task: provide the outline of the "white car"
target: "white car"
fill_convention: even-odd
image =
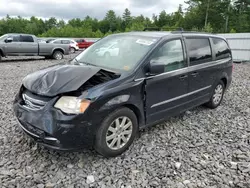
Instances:
[[[103,56],[107,57],[114,56],[118,56],[119,54],[119,50],[118,43],[112,43],[112,44],[105,46],[102,47],[96,50],[96,54],[99,56]]]
[[[63,44],[69,44],[70,48],[70,52],[73,53],[74,53],[79,50],[79,47],[77,42],[71,39],[56,39],[51,41],[50,42],[50,43]]]

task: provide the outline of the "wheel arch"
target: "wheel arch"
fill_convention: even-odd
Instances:
[[[64,55],[65,51],[61,48],[55,48],[54,50],[53,48],[52,55],[56,52],[54,51],[59,51],[63,53]]]
[[[225,72],[223,72],[221,76],[219,78],[217,82],[219,81],[223,81],[224,84],[226,89],[228,88],[229,84],[229,77],[227,73]]]
[[[105,105],[100,108],[100,111],[107,111],[104,113],[111,113],[118,109],[123,108],[127,108],[131,110],[135,115],[137,119],[138,126],[140,127],[145,124],[145,120],[143,109],[140,109],[140,107],[131,102],[123,102],[119,104],[114,104],[110,106],[107,106]],[[105,104],[107,104],[106,102]]]
[[[0,49],[0,56],[4,57],[5,56],[3,51],[4,50]]]
[[[130,110],[134,112],[137,118],[138,125],[139,127],[143,125],[144,123],[144,117],[140,110],[136,105],[132,104],[125,104],[120,107],[125,107],[130,109]]]

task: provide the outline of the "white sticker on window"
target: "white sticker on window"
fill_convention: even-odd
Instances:
[[[154,42],[146,40],[140,39],[139,38],[136,42],[136,43],[146,45],[148,46],[153,44]]]

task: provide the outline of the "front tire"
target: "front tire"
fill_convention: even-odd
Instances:
[[[132,143],[135,138],[137,133],[138,133],[138,127],[137,118],[135,114],[129,109],[124,107],[114,111],[105,118],[102,123],[96,134],[95,148],[97,152],[106,157],[114,157],[119,155],[126,151]]]
[[[221,103],[222,102],[225,90],[225,85],[223,81],[221,80],[215,87],[213,91],[213,93],[211,97],[209,102],[205,104],[208,107],[212,109],[214,109],[218,107]]]
[[[62,52],[57,50],[56,52],[55,50],[52,56],[53,56],[53,59],[58,60],[64,59],[63,58],[63,53]]]

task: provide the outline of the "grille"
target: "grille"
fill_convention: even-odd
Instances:
[[[46,102],[36,99],[33,98],[28,96],[27,94],[23,93],[22,96],[24,103],[24,105],[23,106],[30,109],[39,110],[43,108],[46,104]]]

